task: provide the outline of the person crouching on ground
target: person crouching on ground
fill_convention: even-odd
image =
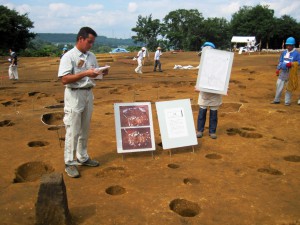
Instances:
[[[144,47],[142,47],[140,51],[138,53],[136,57],[137,59],[138,65],[136,69],[135,70],[136,73],[142,74],[143,61],[144,55],[144,51],[147,49]]]
[[[288,106],[291,104],[292,91],[294,91],[297,87],[298,82],[297,73],[298,65],[300,62],[300,56],[299,52],[295,49],[295,39],[292,37],[288,37],[285,44],[286,46],[286,50],[282,52],[277,66],[276,75],[279,76],[276,85],[276,92],[275,97],[272,103],[273,104],[278,104],[280,103],[280,99],[284,86],[286,86],[285,99],[285,105]],[[297,103],[300,104],[300,98]]]
[[[216,139],[217,137],[216,132],[218,120],[218,110],[219,106],[222,104],[222,94],[210,93],[198,90],[196,86],[194,91],[200,92],[199,94],[198,103],[200,107],[198,116],[197,127],[197,133],[196,131],[197,138],[202,138],[205,126],[207,110],[210,109],[209,118],[209,135],[212,139]],[[213,43],[209,42],[205,42],[201,48],[202,50],[207,49],[215,49],[215,45]]]
[[[156,69],[158,65],[159,71],[160,72],[162,72],[160,58],[161,54],[162,55],[161,51],[161,47],[157,47],[157,51],[155,52],[154,59],[155,64],[154,65],[154,70],[152,71],[156,72]]]

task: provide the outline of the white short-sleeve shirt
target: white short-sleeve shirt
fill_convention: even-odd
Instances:
[[[87,70],[91,68],[95,68],[99,67],[97,60],[95,56],[92,52],[89,52],[83,53],[80,51],[75,47],[74,48],[67,52],[61,59],[58,72],[58,77],[60,78],[66,75],[71,74],[76,74]],[[71,88],[84,88],[93,87],[95,86],[95,82],[91,78],[86,76],[76,82],[65,85],[66,87]]]

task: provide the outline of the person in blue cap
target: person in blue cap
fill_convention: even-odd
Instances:
[[[65,44],[65,48],[64,46],[63,51],[60,57],[60,60],[62,58],[64,54],[68,51],[68,49]]]
[[[218,109],[219,107],[222,103],[222,95],[214,93],[210,93],[198,90],[195,86],[195,91],[200,92],[199,94],[198,103],[200,107],[199,110],[198,118],[197,123],[197,130],[196,134],[197,138],[202,138],[203,136],[204,129],[206,120],[206,116],[208,108],[210,109],[209,114],[209,135],[212,139],[216,139],[217,137],[216,132],[218,120]],[[201,50],[208,49],[214,49],[216,48],[214,44],[210,42],[206,42],[202,45]]]
[[[291,37],[290,37],[288,38],[287,38],[285,43],[286,47],[286,50],[282,52],[277,67],[276,74],[278,77],[276,85],[276,92],[274,100],[270,103],[274,104],[278,104],[280,103],[280,99],[284,86],[287,86],[287,88],[285,94],[285,105],[288,106],[291,104],[292,90],[288,89],[288,82],[292,83],[292,80],[289,81],[291,75],[292,67],[297,67],[300,62],[300,56],[299,52],[295,49],[295,45],[296,43],[295,38]],[[300,98],[297,103],[300,104]],[[296,70],[295,70],[297,73],[297,68]]]

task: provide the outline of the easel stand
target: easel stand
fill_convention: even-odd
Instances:
[[[172,157],[172,149],[165,149],[168,150],[170,158]],[[195,150],[194,146],[190,146],[192,147],[192,153],[195,153]]]

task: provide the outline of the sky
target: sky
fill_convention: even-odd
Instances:
[[[94,29],[98,35],[114,38],[129,38],[135,34],[131,29],[136,26],[137,19],[140,14],[143,18],[152,14],[152,19],[157,19],[162,20],[170,12],[179,9],[196,9],[202,14],[204,18],[215,17],[221,18],[222,17],[230,21],[232,14],[238,11],[240,7],[244,6],[269,5],[269,8],[275,10],[275,16],[279,18],[283,15],[289,15],[300,22],[300,0],[266,0],[262,1],[256,0],[174,0],[117,0],[108,0],[104,1],[98,0],[27,0],[0,0],[0,4],[15,10],[22,15],[27,13],[30,20],[34,23],[34,28],[30,30],[35,33],[77,33],[81,27],[88,26]]]

